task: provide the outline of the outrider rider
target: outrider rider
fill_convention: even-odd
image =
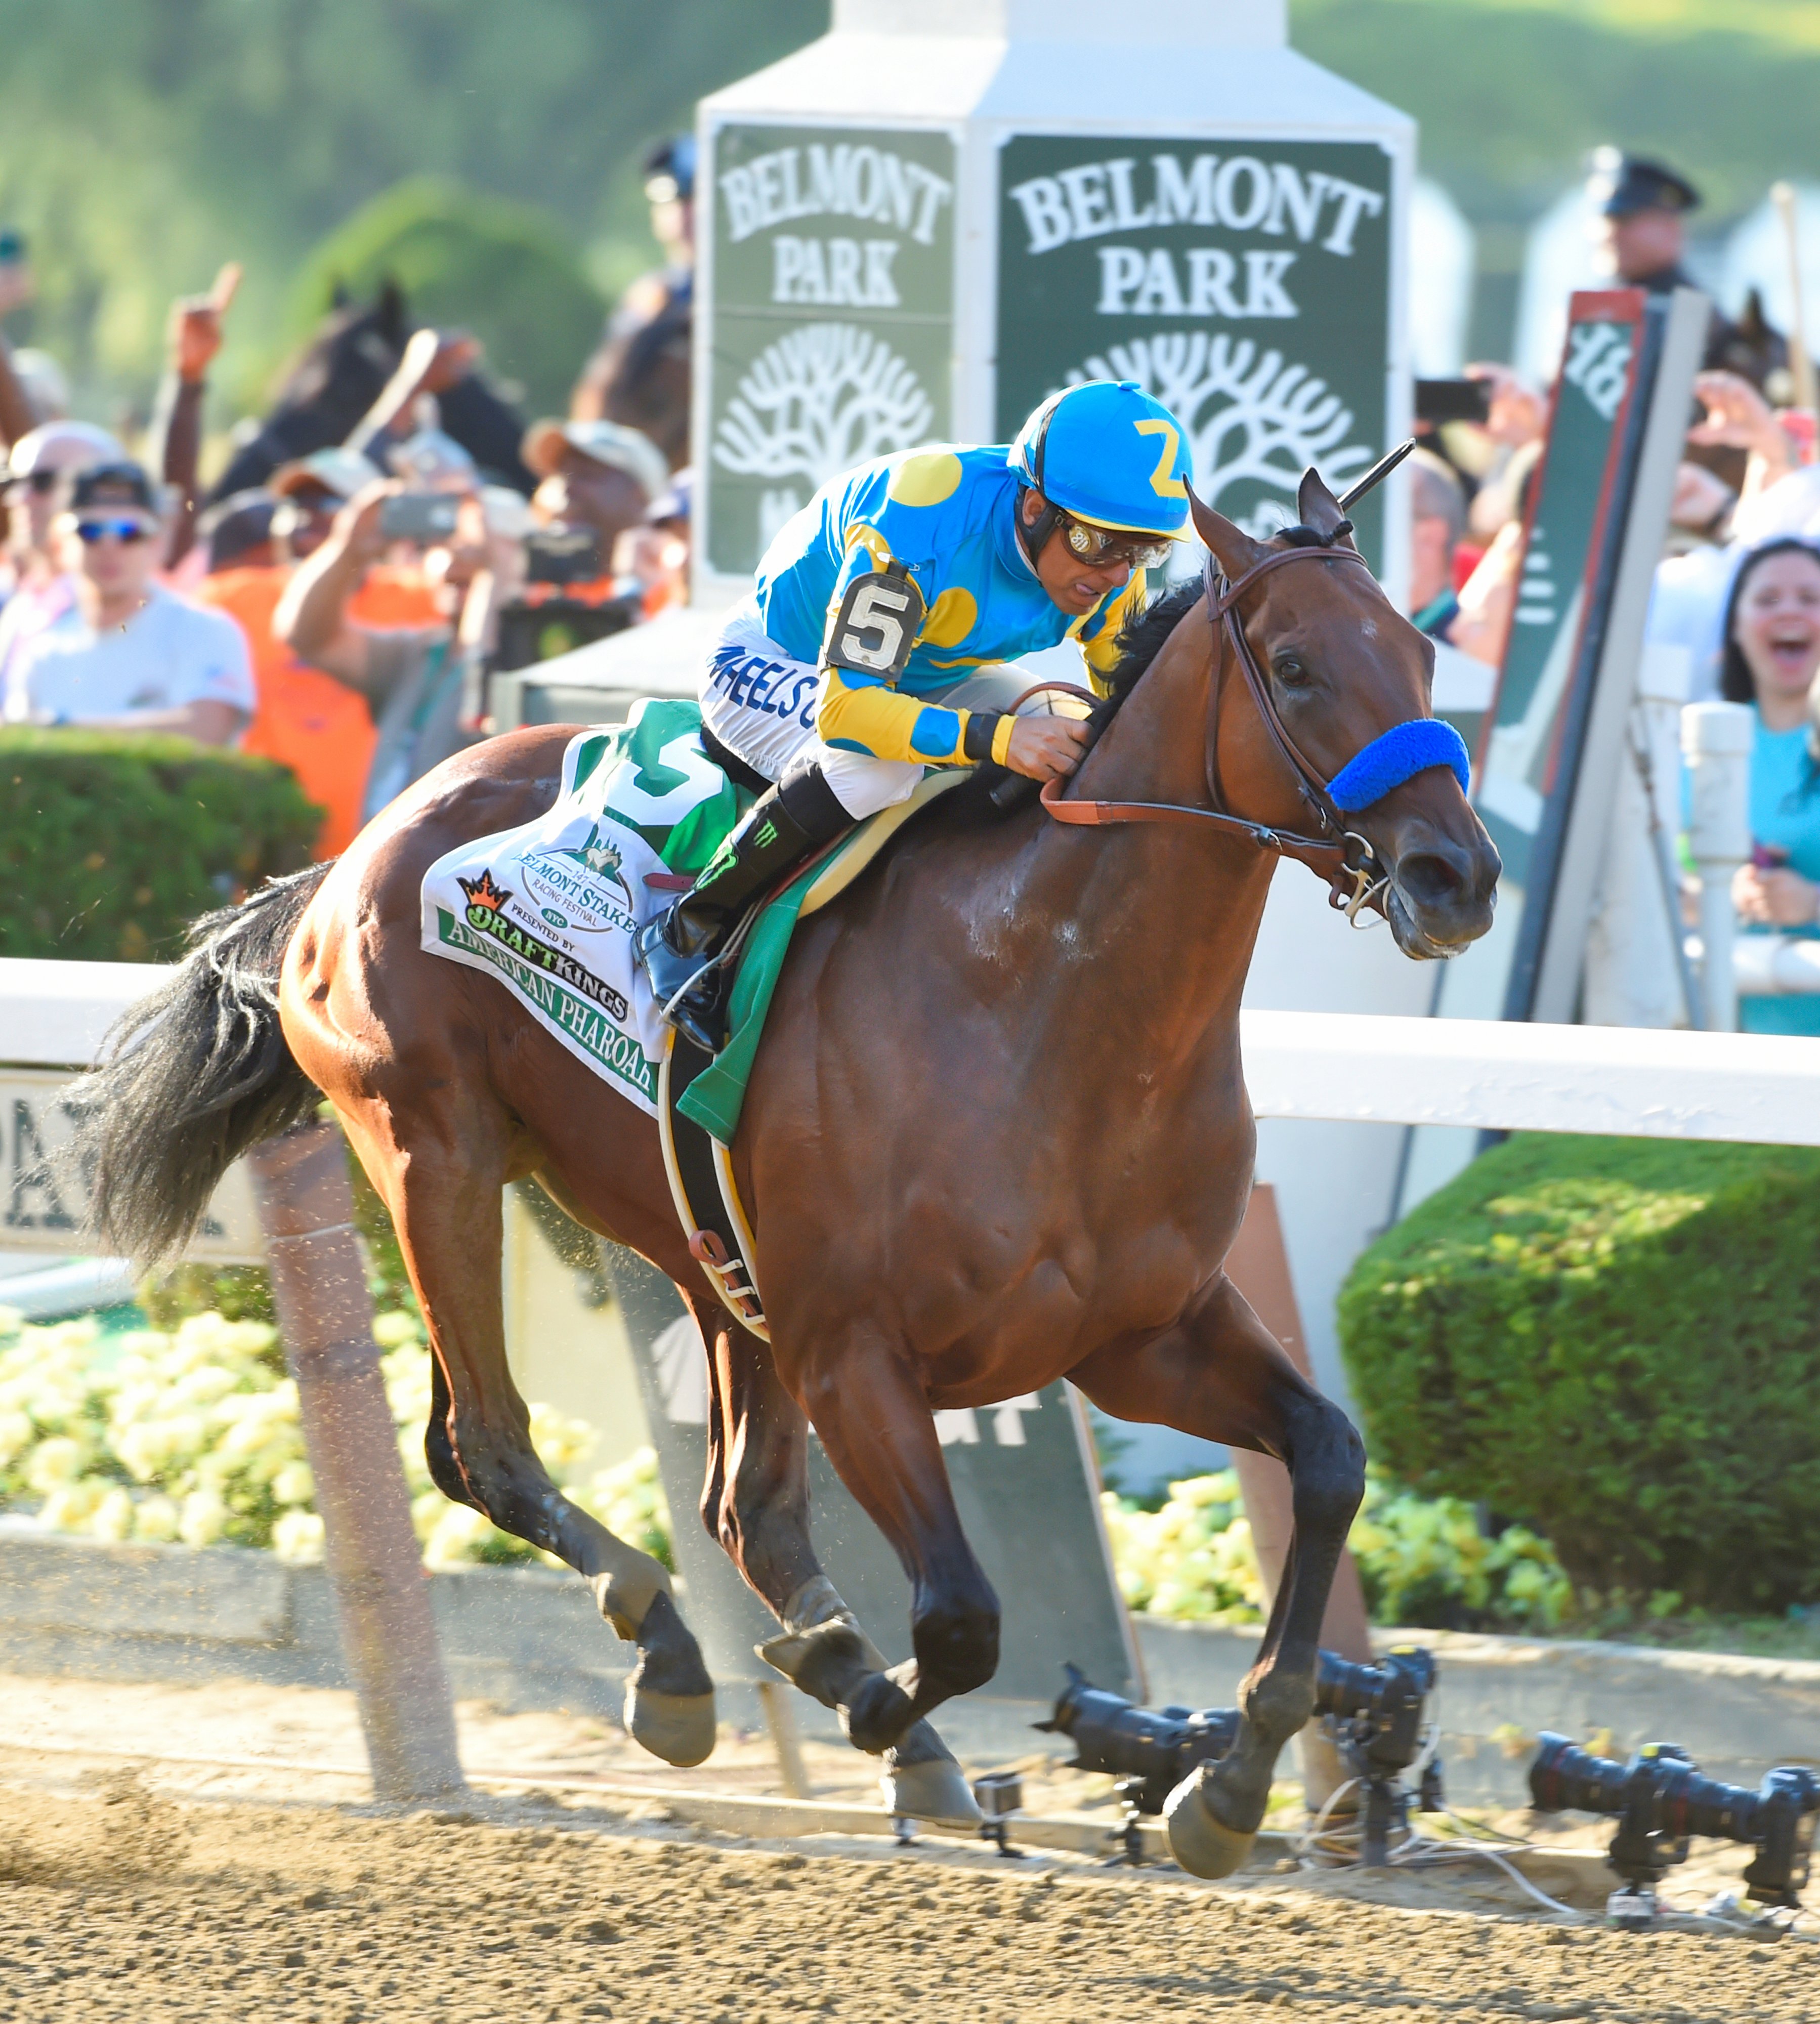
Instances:
[[[1178,420],[1132,381],[1072,386],[1038,406],[1010,446],[929,446],[868,463],[828,483],[780,530],[759,564],[754,595],[732,614],[709,662],[701,696],[706,735],[772,786],[754,804],[688,893],[640,931],[634,948],[668,1019],[699,1045],[716,1049],[723,1040],[725,988],[720,967],[708,967],[753,896],[857,820],[908,798],[927,767],[974,765],[989,758],[1040,782],[1072,774],[1087,743],[1084,725],[1067,717],[1009,713],[1031,679],[1004,665],[1075,638],[1093,679],[1110,672],[1122,621],[1143,603],[1146,574],[1188,530],[1189,448]]]

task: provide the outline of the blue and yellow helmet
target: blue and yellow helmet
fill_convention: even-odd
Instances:
[[[1133,381],[1095,380],[1070,387],[1047,398],[1026,420],[1008,452],[1007,462],[1025,482],[1035,487],[1055,507],[1099,526],[1170,539],[1183,538],[1188,530],[1191,453],[1185,432],[1175,416]]]

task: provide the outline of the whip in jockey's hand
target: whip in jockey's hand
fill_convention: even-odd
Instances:
[[[750,900],[859,820],[908,798],[929,766],[972,766],[989,760],[1039,782],[1069,777],[1084,756],[1088,732],[1077,720],[1011,713],[1034,677],[1011,663],[1073,637],[1097,688],[1115,662],[1119,628],[1144,602],[1146,575],[1188,531],[1189,448],[1179,421],[1132,382],[1094,381],[1051,395],[1031,415],[1010,447],[935,445],[876,460],[829,482],[781,528],[759,564],[754,596],[732,614],[711,658],[702,690],[704,746],[771,783],[685,896],[640,931],[634,948],[668,1020],[699,1045],[715,1050],[724,1042],[726,978],[714,962]]]

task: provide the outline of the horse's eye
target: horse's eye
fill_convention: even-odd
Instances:
[[[1293,688],[1307,685],[1311,678],[1305,665],[1293,656],[1282,656],[1273,663],[1273,673],[1276,679],[1287,687]]]

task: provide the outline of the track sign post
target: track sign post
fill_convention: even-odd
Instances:
[[[1437,983],[1437,1015],[1567,1022],[1575,1017],[1594,896],[1640,662],[1649,593],[1662,547],[1692,389],[1706,335],[1710,304],[1694,289],[1651,299],[1638,289],[1576,293],[1527,526],[1513,622],[1476,768],[1474,802],[1504,860],[1493,931],[1446,966]],[[1448,1132],[1415,1133],[1400,1204],[1404,1211],[1464,1165],[1472,1145]]]
[[[829,35],[701,103],[693,444],[698,493],[696,601],[719,605],[743,594],[769,536],[823,482],[861,461],[938,438],[1005,442],[1044,396],[1080,377],[1132,379],[1177,412],[1191,437],[1201,496],[1257,529],[1292,521],[1301,469],[1315,462],[1337,490],[1407,431],[1403,267],[1415,130],[1409,119],[1289,49],[1286,0],[1197,0],[1194,6],[1117,11],[1088,0],[834,0]],[[1362,509],[1363,543],[1395,596],[1407,571],[1402,480]]]

